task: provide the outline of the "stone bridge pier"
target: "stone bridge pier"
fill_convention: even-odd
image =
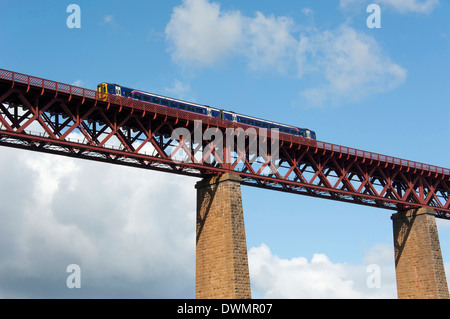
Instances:
[[[397,213],[392,215],[394,242],[395,262],[397,286],[398,298],[403,299],[449,299],[449,294],[435,218],[435,211],[430,208],[420,208]]]
[[[240,183],[241,179],[239,175],[229,173],[202,180],[196,184],[197,192],[196,259],[196,299],[250,299],[251,295],[246,242]]]

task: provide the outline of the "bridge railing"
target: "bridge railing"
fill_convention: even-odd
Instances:
[[[426,171],[439,174],[450,175],[450,169],[440,167],[408,160],[398,158],[384,155],[380,154],[356,149],[338,145],[318,141],[317,144],[318,148],[325,149],[325,150],[337,152],[342,154],[355,156],[375,161],[382,163],[402,166],[408,168]]]

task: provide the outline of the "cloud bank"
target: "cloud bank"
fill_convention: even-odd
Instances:
[[[194,179],[50,155],[15,150],[3,147],[1,151],[0,164],[4,169],[0,170],[0,216],[3,221],[0,225],[0,248],[2,252],[0,263],[0,298],[194,298],[195,254],[195,200]],[[66,285],[66,267],[70,264],[78,264],[81,269],[81,289],[68,289]]]
[[[309,262],[306,257],[297,257],[289,260],[280,258],[272,253],[267,245],[262,244],[258,247],[254,247],[249,250],[249,267],[253,293],[263,298],[304,299],[344,299],[349,298],[353,299],[370,298],[396,298],[395,272],[393,262],[393,251],[391,245],[383,244],[376,245],[368,251],[364,260],[364,264],[354,265],[342,263],[334,263],[324,254],[315,253]],[[373,285],[371,279],[374,274],[373,267],[379,270],[379,285]]]

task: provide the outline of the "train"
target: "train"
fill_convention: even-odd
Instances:
[[[316,133],[310,129],[297,127],[261,119],[210,106],[180,100],[171,98],[126,87],[116,84],[103,82],[97,85],[97,91],[104,96],[107,94],[120,96],[146,102],[162,105],[168,107],[196,113],[212,117],[235,122],[266,129],[277,129],[281,132],[288,134],[299,136],[304,138],[316,140]]]

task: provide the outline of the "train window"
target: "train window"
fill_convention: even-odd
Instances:
[[[201,108],[196,108],[196,112],[202,114],[206,114],[206,110]]]
[[[114,93],[114,88],[112,87],[108,87],[108,93],[110,94],[114,94],[115,92]]]
[[[224,119],[227,120],[232,121],[232,115],[230,114],[224,113]]]
[[[170,102],[170,107],[177,108],[178,107],[178,103],[176,102],[172,102],[174,101]]]
[[[186,109],[186,105],[182,104],[181,102],[179,105],[179,109],[185,110]]]
[[[128,97],[132,97],[132,93],[128,91],[123,91],[123,96]]]
[[[152,99],[153,103],[158,103],[159,104],[160,103],[160,99],[153,97]]]
[[[162,98],[161,103],[162,105],[169,106],[169,102],[167,100],[163,99]]]
[[[212,110],[211,113],[213,117],[220,118],[220,112]]]
[[[151,97],[150,97],[146,95],[144,95],[143,98],[143,100],[147,102],[151,102]]]
[[[140,94],[134,94],[134,98],[140,100],[142,100],[142,95]],[[127,95],[128,92],[124,92],[124,95]]]

